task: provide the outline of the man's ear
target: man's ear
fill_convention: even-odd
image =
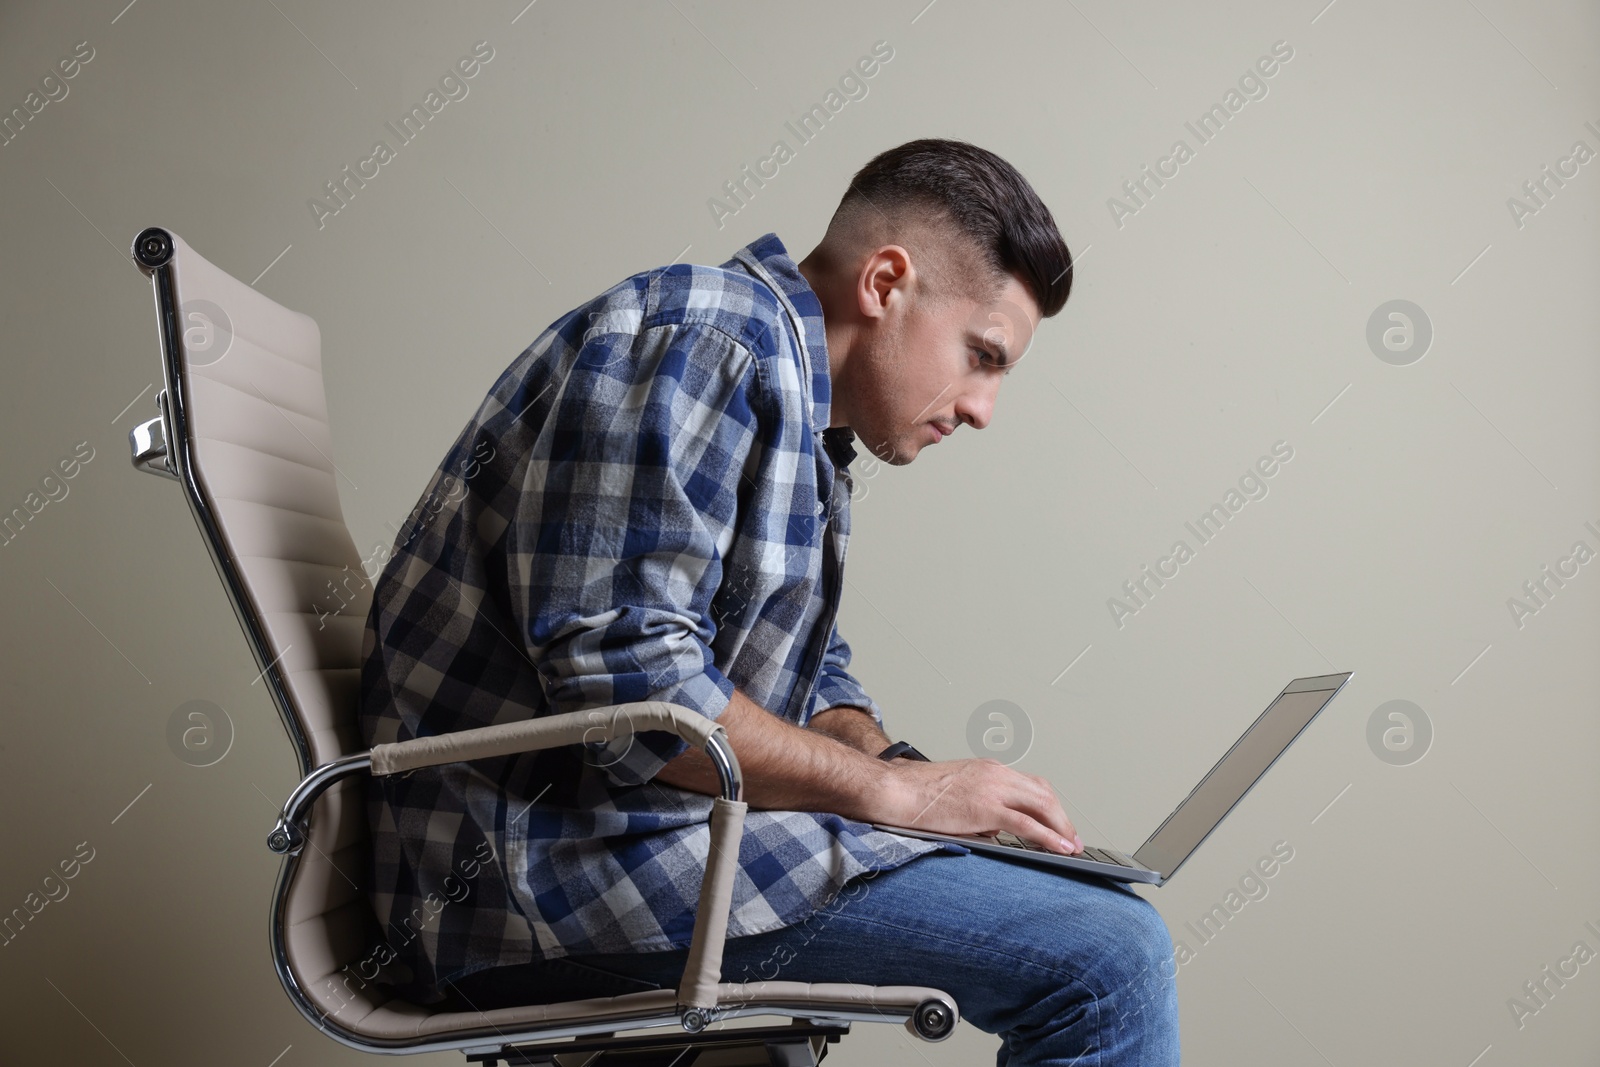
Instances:
[[[865,257],[858,275],[856,290],[859,312],[865,319],[878,320],[883,319],[892,307],[897,308],[903,304],[918,278],[909,253],[904,247],[890,244],[874,249]]]

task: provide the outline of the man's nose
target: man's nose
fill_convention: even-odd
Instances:
[[[968,395],[958,401],[955,411],[958,422],[969,423],[976,429],[982,429],[987,426],[991,418],[994,401],[994,397],[988,393],[976,396]]]

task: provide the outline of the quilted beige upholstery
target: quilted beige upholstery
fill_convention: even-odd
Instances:
[[[182,452],[173,431],[187,439],[193,481],[221,541],[220,571],[239,599],[246,629],[259,626],[259,666],[272,666],[265,681],[281,680],[282,711],[306,742],[301,773],[363,750],[357,715],[360,644],[372,592],[340,507],[339,482],[351,485],[335,464],[322,376],[319,328],[311,318],[282,307],[210,263],[171,233],[181,379],[167,387],[182,394],[178,413],[168,399],[169,420],[187,420],[166,436],[169,452]],[[364,885],[368,834],[360,775],[338,781],[315,804],[304,849],[287,859],[274,921],[282,939],[284,983],[307,1016],[345,1041],[363,1047],[405,1047],[438,1037],[498,1039],[563,1022],[674,1014],[678,989],[475,1013],[437,1012],[387,996],[362,974],[382,940]],[[899,1016],[932,997],[955,1006],[941,991],[922,987],[780,982],[717,984],[728,903],[726,892],[700,906],[718,915],[711,944],[697,944],[690,970],[705,969],[684,1003],[708,1004],[758,1000],[779,1005],[892,1010]],[[376,774],[479,755],[499,746],[565,743],[552,721],[497,729],[505,736],[429,738],[380,748],[372,755]],[[713,820],[714,855],[722,854],[719,882],[730,888],[745,804],[718,799]],[[715,727],[683,709],[661,704],[660,721],[701,745]],[[635,727],[652,720],[635,713]]]
[[[319,327],[309,316],[284,308],[210,263],[174,234],[173,267],[185,379],[190,457],[195,481],[210,508],[249,605],[259,621],[314,767],[363,749],[356,715],[361,638],[372,593],[343,517],[322,377]],[[286,895],[286,945],[289,967],[319,1009],[347,1027],[389,1034],[414,1030],[423,1012],[385,1001],[377,987],[341,967],[367,959],[382,940],[362,883],[369,840],[361,781],[351,777],[333,786],[320,800]]]

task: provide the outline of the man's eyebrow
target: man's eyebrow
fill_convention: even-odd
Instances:
[[[1003,340],[990,341],[985,333],[970,332],[968,337],[975,341],[979,347],[993,350],[1000,358],[1002,367],[1009,367],[1013,362],[1008,348]]]

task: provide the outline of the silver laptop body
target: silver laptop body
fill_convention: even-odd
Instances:
[[[999,835],[948,834],[872,822],[878,829],[925,839],[952,842],[980,851],[1044,865],[1098,874],[1121,881],[1164,885],[1240,800],[1338,692],[1354,673],[1349,672],[1293,679],[1131,857],[1114,849],[1086,846],[1082,854],[1069,856],[1039,848],[1007,832]]]

